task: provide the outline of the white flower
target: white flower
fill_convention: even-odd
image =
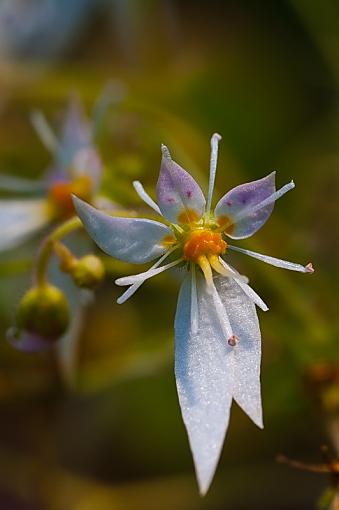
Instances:
[[[232,398],[259,427],[263,427],[260,388],[261,339],[255,304],[266,312],[267,306],[248,284],[246,279],[226,262],[227,250],[236,250],[277,266],[306,273],[314,271],[311,265],[303,266],[245,250],[229,245],[226,238],[241,239],[249,237],[264,224],[272,212],[275,200],[294,187],[293,181],[276,192],[275,187],[275,172],[257,181],[241,185],[228,192],[220,199],[212,214],[211,207],[216,170],[219,135],[214,133],[211,140],[211,166],[207,203],[200,188],[191,175],[173,161],[167,148],[162,146],[163,155],[157,189],[158,206],[137,181],[134,186],[140,197],[162,217],[165,223],[146,219],[113,217],[96,209],[75,197],[75,207],[87,231],[102,250],[114,257],[130,263],[144,263],[159,258],[148,271],[116,280],[117,285],[130,286],[117,302],[122,304],[149,278],[178,265],[186,265],[187,273],[180,290],[175,321],[176,350],[175,357],[175,373],[180,404],[192,451],[201,494],[206,494],[214,474],[228,425]],[[168,256],[171,260],[164,264]]]

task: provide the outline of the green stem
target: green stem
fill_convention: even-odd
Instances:
[[[82,227],[81,220],[77,217],[73,217],[59,226],[47,237],[43,243],[37,258],[36,267],[36,280],[38,286],[42,286],[46,285],[47,281],[47,270],[50,259],[53,253],[54,245],[55,242],[60,240],[67,235],[72,232]]]

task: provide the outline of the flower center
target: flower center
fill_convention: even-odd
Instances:
[[[190,261],[197,262],[198,258],[202,256],[216,255],[218,256],[223,253],[224,253],[227,247],[227,243],[222,239],[222,234],[214,232],[210,230],[200,229],[192,232],[185,243],[184,248],[184,255],[185,259]]]
[[[49,200],[53,210],[53,215],[64,218],[71,217],[74,213],[74,208],[71,195],[73,193],[82,199],[87,200],[91,197],[92,191],[92,180],[87,176],[81,176],[71,181],[56,181],[51,187],[49,191]]]

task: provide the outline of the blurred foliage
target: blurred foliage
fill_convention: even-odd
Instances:
[[[112,278],[136,270],[126,264],[106,261],[110,276],[97,292],[95,301],[87,304],[77,350],[76,375],[67,389],[56,359],[51,354],[29,355],[14,351],[4,340],[5,331],[11,321],[16,304],[29,284],[29,271],[37,246],[37,239],[0,257],[0,324],[3,340],[0,345],[0,507],[6,509],[80,510],[131,509],[277,509],[311,509],[330,482],[325,476],[294,471],[275,463],[275,454],[282,451],[292,457],[316,461],[323,441],[339,448],[339,418],[338,377],[330,378],[325,386],[314,370],[319,364],[334,373],[338,368],[339,342],[338,287],[339,171],[339,17],[336,2],[284,0],[280,2],[146,0],[94,2],[86,21],[59,54],[37,60],[35,53],[22,59],[0,53],[0,170],[33,179],[40,177],[50,159],[28,122],[31,109],[39,108],[55,121],[72,91],[78,91],[89,112],[106,82],[111,82],[115,98],[100,132],[99,147],[105,166],[103,192],[110,198],[137,211],[142,207],[130,183],[139,178],[153,197],[160,161],[160,142],[169,145],[176,160],[191,171],[203,186],[207,185],[210,134],[218,130],[222,135],[216,196],[236,184],[257,179],[276,169],[279,185],[294,179],[297,189],[278,203],[266,227],[242,246],[290,260],[314,263],[316,271],[312,278],[286,272],[233,254],[235,267],[249,276],[254,287],[270,306],[270,312],[260,315],[263,338],[263,362],[262,373],[265,431],[258,431],[235,405],[221,463],[212,490],[203,501],[197,495],[189,449],[178,406],[173,373],[173,323],[179,275],[162,275],[147,284],[123,307],[115,303],[118,293]]]

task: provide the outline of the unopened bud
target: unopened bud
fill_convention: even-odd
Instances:
[[[69,323],[69,310],[68,303],[62,291],[56,287],[48,284],[41,287],[33,287],[25,294],[20,303],[17,314],[17,324],[18,328],[50,339],[55,339],[64,334],[68,327]]]
[[[95,288],[103,279],[105,275],[105,269],[101,259],[94,255],[88,255],[79,259],[74,265],[71,271],[71,274],[74,281],[79,287],[91,289]]]

